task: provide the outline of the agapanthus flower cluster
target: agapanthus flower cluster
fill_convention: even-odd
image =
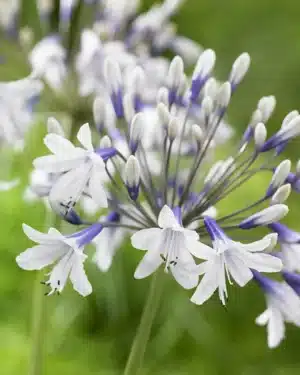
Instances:
[[[216,135],[224,120],[230,101],[249,68],[251,58],[245,52],[235,60],[226,82],[220,84],[212,76],[215,59],[215,52],[209,49],[201,53],[190,81],[186,79],[183,61],[178,55],[170,62],[164,85],[156,91],[157,104],[154,108],[146,104],[134,79],[126,86],[118,63],[110,57],[105,59],[106,86],[111,95],[99,105],[97,97],[94,104],[94,124],[82,124],[77,133],[77,140],[69,140],[59,122],[53,118],[48,119],[48,133],[43,140],[50,153],[34,160],[34,169],[47,177],[39,186],[41,196],[46,196],[54,212],[80,230],[65,235],[52,227],[46,235],[24,224],[25,235],[38,244],[18,256],[17,261],[20,267],[31,270],[54,265],[45,283],[49,288],[49,294],[62,291],[69,277],[75,289],[84,297],[93,291],[83,266],[89,252],[87,245],[93,244],[97,252],[91,257],[102,271],[107,271],[120,244],[129,236],[133,248],[145,251],[134,273],[136,279],[145,278],[162,268],[185,289],[193,289],[190,301],[201,306],[216,292],[224,305],[228,296],[228,284],[235,283],[242,287],[254,278],[265,292],[268,306],[266,312],[257,319],[258,324],[268,324],[268,342],[270,347],[277,346],[284,336],[284,321],[300,324],[299,276],[294,273],[299,267],[300,236],[279,222],[289,212],[285,202],[292,189],[297,190],[297,182],[300,177],[299,168],[292,174],[290,160],[281,160],[281,153],[291,140],[300,135],[300,115],[296,110],[289,113],[276,133],[268,137],[265,125],[275,108],[275,99],[271,95],[260,99],[239,142],[230,148],[232,153],[222,160],[216,160]],[[270,180],[269,185],[262,189],[258,200],[250,202],[246,198],[243,208],[220,215],[216,206],[227,197],[234,199],[235,191],[260,173],[268,173]],[[253,242],[247,241],[239,242],[241,238],[253,238],[255,227],[264,227],[269,233]],[[88,199],[90,207],[101,215],[95,222],[79,204]],[[108,123],[104,114],[106,106],[114,107],[114,121]],[[284,281],[272,280],[261,273],[282,273]],[[281,252],[272,252],[278,242],[281,248]],[[192,123],[193,113],[197,112],[197,123]],[[142,75],[144,69],[140,66],[135,69]]]
[[[28,60],[32,69],[31,82],[43,81],[51,93],[51,102],[70,116],[72,126],[67,126],[52,115],[47,122],[48,133],[43,140],[50,154],[35,158],[30,193],[43,198],[56,215],[76,229],[63,233],[54,227],[44,234],[25,224],[23,229],[28,238],[37,244],[17,256],[17,263],[22,269],[37,270],[50,267],[45,283],[48,295],[62,292],[69,278],[75,290],[84,297],[93,291],[84,268],[85,261],[90,257],[102,272],[108,271],[120,246],[130,237],[132,249],[144,251],[134,273],[136,279],[148,277],[161,268],[183,288],[192,291],[189,296],[193,303],[200,305],[207,301],[216,293],[223,305],[228,297],[228,285],[235,283],[241,288],[254,279],[266,294],[267,310],[257,318],[257,324],[267,324],[269,347],[276,347],[284,337],[284,322],[300,323],[300,257],[300,235],[279,222],[289,213],[286,201],[292,190],[300,191],[300,166],[292,173],[291,161],[282,159],[282,153],[290,141],[300,135],[300,115],[296,110],[287,114],[277,132],[267,137],[266,125],[276,105],[273,95],[259,99],[239,142],[230,145],[230,152],[223,160],[218,159],[218,146],[228,139],[232,132],[226,121],[228,105],[250,67],[250,56],[245,52],[235,60],[225,82],[218,82],[213,75],[216,56],[212,49],[203,50],[190,40],[177,36],[169,20],[181,2],[168,0],[137,16],[138,1],[127,1],[60,1],[58,10],[47,1],[39,3],[39,12],[45,23],[51,25],[53,10],[59,13],[58,33],[47,35],[30,48],[31,34],[29,28],[17,33],[24,48],[28,50]],[[260,187],[259,197],[250,202],[247,196],[242,207],[225,213],[217,207],[226,199],[234,200],[236,192],[262,172],[268,175],[269,185]],[[79,52],[73,46],[72,31],[81,7],[91,7],[96,17],[88,28],[80,30],[81,44]],[[16,27],[18,6],[14,5],[11,21],[6,23],[10,31]],[[168,48],[179,54],[170,61],[159,56]],[[197,60],[191,78],[185,73],[185,65]],[[258,239],[256,227],[264,229],[266,234]],[[264,273],[277,273],[279,277],[268,278]],[[273,251],[278,243],[280,251]]]

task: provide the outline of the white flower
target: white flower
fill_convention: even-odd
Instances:
[[[199,236],[195,231],[183,228],[179,223],[175,215],[166,204],[161,210],[158,219],[158,224],[159,228],[154,228],[144,229],[137,232],[131,237],[132,245],[136,248],[142,250],[147,250],[147,252],[138,266],[135,272],[134,277],[138,279],[146,277],[152,273],[163,263],[165,263],[165,270],[168,271],[170,270],[178,283],[187,289],[195,287],[198,282],[197,266],[191,253],[197,251],[198,247],[202,246],[198,240]]]
[[[218,288],[219,293],[219,297],[224,305],[227,295],[226,278],[232,277],[241,288],[248,283],[253,277],[251,269],[263,272],[277,272],[281,270],[282,264],[280,259],[269,254],[261,253],[263,251],[270,248],[274,243],[274,234],[266,236],[262,239],[249,244],[244,244],[229,239],[212,218],[206,217],[204,220],[206,227],[212,239],[213,244],[213,248],[203,245],[199,252],[193,254],[198,257],[207,260],[199,265],[199,271],[204,275],[194,294],[190,300],[198,305],[202,304],[210,298]]]
[[[261,325],[267,325],[268,343],[269,348],[276,348],[285,337],[285,322],[292,323],[299,327],[300,325],[300,298],[296,293],[287,283],[283,282],[280,283],[265,277],[255,271],[254,275],[255,279],[259,282],[260,286],[264,289],[267,303],[267,309],[260,315],[256,319],[256,324]]]
[[[38,245],[28,249],[19,255],[16,259],[19,266],[26,270],[39,270],[54,263],[56,263],[49,275],[49,279],[46,283],[50,288],[49,296],[55,292],[61,292],[66,284],[68,278],[70,278],[74,288],[81,296],[86,296],[92,292],[92,288],[84,271],[83,264],[87,256],[83,253],[84,245],[92,239],[95,234],[93,230],[97,229],[98,233],[102,230],[99,223],[97,228],[92,227],[68,237],[61,234],[58,230],[51,228],[47,234],[42,233],[23,223],[23,229],[28,238],[37,243]]]
[[[81,196],[84,190],[88,187],[88,191],[95,202],[101,207],[107,207],[107,198],[102,184],[105,171],[105,165],[100,152],[100,155],[95,152],[91,140],[91,132],[88,124],[83,124],[78,132],[77,137],[83,147],[76,147],[69,141],[60,135],[54,134],[49,134],[45,137],[44,141],[46,145],[53,154],[37,158],[34,162],[34,166],[38,169],[44,170],[51,173],[61,173],[65,172],[56,182],[51,189],[49,197],[51,205],[56,211],[67,214],[68,210],[74,206]]]
[[[44,38],[36,44],[30,53],[29,58],[29,62],[35,74],[36,74],[40,77],[43,77],[50,86],[51,87],[56,90],[61,89],[63,81],[67,73],[67,68],[65,63],[66,55],[66,51],[62,46],[58,37],[54,36],[49,36]]]
[[[280,223],[274,223],[269,226],[272,230],[278,234],[278,244],[279,242],[281,252],[280,257],[282,260],[285,270],[290,271],[300,271],[300,233],[297,232],[290,229],[286,226]]]

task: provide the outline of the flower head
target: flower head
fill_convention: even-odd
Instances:
[[[300,299],[293,289],[286,283],[272,280],[264,276],[257,272],[254,272],[254,278],[262,288],[265,294],[267,305],[267,309],[260,315],[256,319],[256,323],[259,325],[267,325],[268,339],[268,346],[271,348],[276,348],[285,337],[285,322],[294,324],[299,327],[300,325]]]
[[[62,235],[59,231],[54,228],[50,228],[47,234],[42,233],[23,223],[23,229],[28,238],[39,244],[28,249],[19,255],[16,260],[20,267],[27,270],[38,270],[54,263],[56,263],[49,275],[49,279],[44,283],[51,288],[49,294],[57,292],[61,292],[64,288],[68,278],[70,278],[74,288],[81,295],[86,296],[92,292],[92,288],[84,271],[83,264],[87,256],[83,252],[84,246],[90,242],[101,232],[102,228],[101,224],[94,224],[90,227],[72,235],[68,236]]]

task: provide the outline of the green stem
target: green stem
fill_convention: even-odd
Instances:
[[[44,287],[41,283],[41,273],[39,272],[36,278],[34,287],[33,302],[32,311],[33,309],[32,320],[32,339],[31,356],[29,372],[30,375],[41,375],[43,368],[44,347],[45,337],[46,299],[44,296]]]
[[[44,352],[45,344],[46,322],[47,298],[45,298],[45,286],[41,282],[44,277],[44,272],[40,271],[37,275],[34,286],[33,300],[32,305],[32,334],[31,355],[29,367],[29,375],[41,375],[43,372]],[[51,212],[46,214],[46,218],[45,223],[46,228],[52,226],[58,228],[61,222],[61,218],[55,215]]]
[[[150,287],[149,292],[146,303],[144,307],[141,319],[136,335],[134,339],[124,372],[124,375],[138,375],[142,366],[145,353],[148,342],[150,337],[152,325],[158,309],[159,308],[162,292],[163,271],[159,270],[153,275]]]

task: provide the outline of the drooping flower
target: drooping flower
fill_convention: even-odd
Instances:
[[[256,323],[259,325],[267,325],[268,345],[271,348],[276,348],[285,337],[285,322],[294,324],[299,327],[300,325],[300,298],[295,292],[287,283],[275,281],[264,276],[258,272],[254,272],[254,277],[265,293],[267,308],[263,313],[256,318]]]
[[[278,242],[280,246],[280,256],[283,262],[285,269],[289,271],[300,271],[300,234],[288,228],[287,226],[277,222],[269,225],[271,230],[278,234]]]
[[[28,238],[37,243],[38,245],[28,249],[19,255],[16,260],[19,266],[26,270],[39,270],[55,263],[48,280],[44,283],[50,287],[49,295],[58,292],[60,293],[64,288],[68,278],[70,278],[74,288],[81,295],[86,296],[92,292],[92,288],[88,280],[83,267],[83,263],[87,257],[83,252],[84,246],[92,241],[102,230],[102,225],[97,223],[81,231],[68,236],[63,236],[56,228],[51,228],[47,234],[40,232],[23,223],[23,229]]]

